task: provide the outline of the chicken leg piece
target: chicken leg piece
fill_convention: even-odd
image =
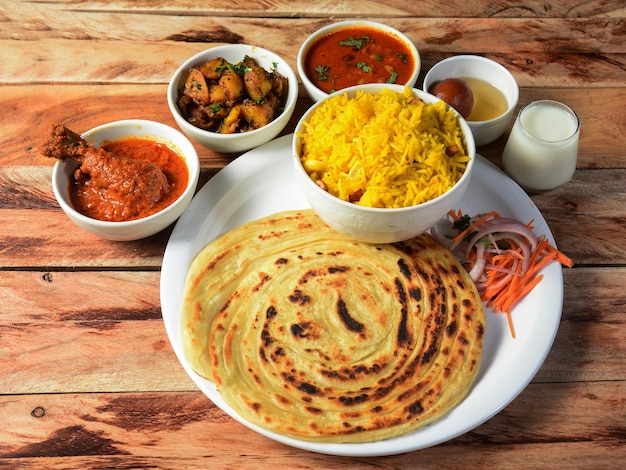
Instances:
[[[133,216],[127,212],[134,212],[138,207],[153,206],[164,196],[170,192],[170,186],[166,177],[158,165],[148,160],[136,160],[118,156],[101,148],[97,148],[74,132],[59,124],[52,124],[41,146],[41,153],[45,156],[62,160],[73,159],[81,165],[73,173],[77,181],[87,181],[93,191],[99,192],[107,204],[118,207],[115,214],[107,219],[112,220],[125,220]]]

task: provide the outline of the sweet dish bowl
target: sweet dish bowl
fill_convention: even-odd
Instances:
[[[478,80],[474,94],[474,111],[466,116],[466,120],[473,134],[476,146],[481,146],[491,143],[504,134],[511,121],[519,99],[519,87],[512,73],[501,64],[491,59],[476,55],[460,55],[447,58],[437,63],[427,72],[423,84],[423,90],[432,93],[433,86],[440,81],[450,78],[457,78],[471,80]],[[500,108],[500,112],[496,111],[494,116],[485,120],[473,120],[479,106],[485,106],[486,111],[490,108]]]

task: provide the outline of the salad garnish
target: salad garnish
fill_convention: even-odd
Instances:
[[[515,331],[511,314],[513,307],[531,291],[544,278],[541,269],[554,260],[569,268],[573,266],[572,260],[550,244],[545,235],[537,236],[533,230],[533,219],[525,224],[515,219],[502,216],[494,211],[484,214],[479,214],[472,217],[459,211],[449,211],[448,217],[443,219],[431,229],[431,234],[437,241],[451,250],[464,266],[475,283],[483,302],[495,312],[506,314],[511,335],[515,339]]]

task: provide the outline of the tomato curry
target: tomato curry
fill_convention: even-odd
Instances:
[[[152,162],[160,168],[166,179],[170,190],[161,192],[147,191],[141,186],[159,183],[155,181],[149,181],[133,172],[139,166],[122,164],[115,173],[116,177],[122,180],[115,184],[104,186],[95,182],[93,173],[90,177],[74,177],[70,183],[70,200],[76,210],[91,218],[107,221],[121,221],[139,219],[155,213],[170,205],[181,196],[187,186],[189,176],[187,167],[183,158],[164,144],[146,139],[128,138],[104,144],[101,148],[119,158],[120,162],[136,161]]]
[[[406,84],[410,77],[415,66],[415,60],[408,46],[397,37],[382,30],[365,26],[359,26],[340,29],[329,33],[321,38],[311,46],[306,55],[304,64],[307,75],[314,85],[328,93],[355,85],[367,83],[389,83]]]

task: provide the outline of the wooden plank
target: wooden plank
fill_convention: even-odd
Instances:
[[[1,189],[0,197],[0,266],[6,268],[26,267],[34,269],[45,265],[49,269],[126,268],[158,269],[173,226],[149,238],[133,242],[112,242],[100,239],[75,226],[56,205],[44,177],[30,179],[35,182],[32,188],[15,184]],[[557,243],[576,264],[617,266],[624,265],[626,258],[626,225],[622,223],[621,213],[626,205],[626,170],[578,170],[569,183],[548,193],[532,196],[552,231]],[[31,167],[31,171],[48,172],[46,168]],[[7,172],[0,166],[0,173],[6,181]]]
[[[175,41],[136,43],[99,40],[85,40],[44,39],[20,42],[0,38],[0,47],[3,52],[5,66],[0,71],[0,83],[20,85],[27,83],[138,83],[167,83],[177,67],[190,57],[203,50],[224,44],[229,38],[218,38],[212,41],[197,41],[182,36]],[[440,44],[433,40],[427,43],[418,38],[413,39],[420,50],[422,70],[417,85],[421,88],[424,75],[437,62],[453,55],[464,54],[478,54],[497,61],[508,68],[522,87],[558,87],[567,86],[605,88],[616,87],[623,83],[626,66],[626,51],[616,52],[604,51],[599,44],[600,51],[579,51],[564,46],[562,51],[548,50],[529,44],[522,49],[512,44],[510,49],[491,46],[500,43],[488,35],[489,27],[484,38],[474,41],[464,35],[463,44]],[[264,28],[258,37],[241,38],[236,41],[262,45],[281,55],[296,71],[296,58],[300,44],[309,32],[299,34],[300,40],[294,42],[293,38],[282,37],[264,40],[261,35],[268,35]]]
[[[50,160],[40,155],[38,149],[42,137],[51,122],[61,122],[80,133],[106,122],[122,119],[138,118],[153,120],[177,127],[166,104],[166,85],[155,85],[119,84],[121,85],[98,85],[98,96],[94,98],[92,85],[34,85],[15,87],[0,87],[0,108],[5,109],[21,109],[19,120],[11,113],[0,114],[0,165],[26,166],[35,165],[52,166]],[[521,88],[518,108],[536,99],[554,99],[566,103],[578,113],[581,123],[578,168],[624,168],[626,163],[620,143],[626,141],[626,117],[615,103],[626,102],[626,89],[589,88],[582,91],[575,87],[560,88]],[[195,144],[203,168],[217,170],[236,158],[238,154],[221,154]],[[500,166],[502,150],[509,132],[505,132],[503,136],[492,144],[478,148],[478,152]],[[300,98],[293,116],[282,134],[292,133],[297,121],[311,104],[301,89]]]
[[[159,274],[154,272],[111,272],[89,273],[39,272],[5,272],[0,279],[0,336],[2,340],[2,359],[0,366],[3,393],[10,394],[36,393],[58,393],[63,391],[94,392],[157,390],[191,390],[196,389],[173,353],[161,319],[159,284]]]
[[[271,465],[281,468],[345,468],[378,464],[368,459],[325,456],[288,447],[256,434],[228,417],[199,392],[182,393],[60,394],[0,397],[5,423],[0,430],[0,464],[36,463],[31,459],[41,458],[44,464],[62,463],[90,467],[97,463],[104,465],[152,462],[160,467],[172,465],[173,459],[179,458],[184,443],[185,463],[208,465],[212,468],[253,468],[249,465]],[[530,385],[516,401],[486,423],[455,440],[410,454],[387,457],[384,463],[391,468],[401,468],[419,463],[421,468],[439,468],[445,460],[447,468],[489,467],[500,468],[538,468],[545,460],[571,468],[617,468],[626,456],[624,407],[617,404],[614,399],[625,394],[623,382]],[[153,460],[157,447],[160,460]]]
[[[91,393],[100,392],[184,391],[197,389],[174,355],[165,334],[162,320],[149,321],[85,321],[72,324],[17,324],[0,327],[5,352],[1,366],[3,394],[45,394],[71,392]],[[95,316],[101,313],[101,309],[86,313]]]
[[[178,129],[166,103],[166,85],[98,85],[98,94],[95,98],[93,85],[41,85],[12,87],[8,86],[0,87],[0,106],[4,109],[21,109],[19,120],[11,113],[0,114],[0,165],[20,166],[43,165],[51,172],[53,162],[39,154],[40,143],[50,123],[59,122],[80,133],[104,123],[124,119],[146,119],[161,122]],[[237,154],[222,154],[201,146],[194,141],[203,169],[219,170],[239,155]],[[311,103],[302,93],[293,116],[281,135],[293,132],[297,121]],[[12,178],[29,179],[26,175],[19,176],[20,170],[15,168],[7,171],[12,175],[5,175],[6,182],[9,186]]]
[[[72,392],[88,393],[105,392],[180,391],[196,390],[195,386],[178,361],[165,334],[161,318],[149,321],[93,320],[53,323],[22,323],[0,326],[4,352],[1,365],[3,394],[46,394]],[[105,314],[101,305],[94,310],[73,313],[89,318]],[[120,308],[116,314],[121,316],[128,313],[127,308]],[[145,312],[129,312],[138,316]],[[72,316],[68,313],[61,316]]]
[[[96,1],[81,1],[79,5],[70,0],[47,0],[43,6],[29,2],[14,0],[5,0],[3,4],[5,13],[18,9],[26,9],[49,12],[56,14],[60,12],[88,12],[156,14],[188,16],[208,16],[213,17],[236,16],[267,18],[291,18],[295,16],[310,18],[323,17],[344,18],[367,17],[375,16],[385,18],[414,16],[419,17],[530,17],[557,18],[597,17],[626,17],[626,9],[620,1],[595,0],[572,5],[570,0],[553,0],[548,4],[539,0],[525,1],[522,6],[517,0],[510,0],[487,4],[478,1],[452,0],[445,2],[429,0],[418,2],[406,0],[388,0],[383,3],[375,0],[366,0],[355,2],[348,0],[339,0],[320,2],[311,2],[307,0],[267,0],[261,3],[253,0],[238,1],[235,8],[230,0],[214,0],[210,2],[198,2],[194,0],[161,0],[139,1],[134,0]]]
[[[52,81],[75,82],[163,83],[167,81],[177,66],[189,57],[202,50],[227,43],[245,43],[262,45],[281,55],[295,68],[298,49],[307,36],[333,20],[313,21],[299,18],[277,19],[221,18],[191,16],[127,15],[81,13],[78,19],[73,12],[71,17],[54,14],[30,21],[25,18],[9,18],[0,32],[0,45],[3,51],[5,67],[0,70],[0,82],[13,83]],[[522,85],[545,86],[560,86],[565,79],[579,85],[614,86],[622,84],[625,65],[622,20],[609,18],[545,19],[521,19],[481,18],[477,19],[407,18],[388,20],[369,18],[382,21],[404,32],[416,45],[421,55],[423,71],[428,70],[435,62],[454,54],[481,54],[497,60],[510,68]],[[493,33],[497,30],[506,30],[508,34],[494,40]],[[68,22],[74,25],[72,31],[66,31]],[[546,79],[554,79],[555,83],[545,83]]]
[[[593,170],[586,171],[582,170],[576,172],[570,183],[549,192],[531,197],[550,226],[558,246],[563,247],[563,251],[574,260],[577,265],[623,265],[626,258],[626,225],[624,221],[624,209],[626,205],[626,171],[622,170],[605,171]]]
[[[563,310],[558,332],[551,350],[543,365],[532,381],[540,382],[609,381],[626,381],[626,321],[623,307],[626,303],[626,266],[617,268],[587,268],[565,269],[563,273],[564,283],[564,293]]]
[[[183,391],[196,389],[173,353],[162,323],[160,309],[159,274],[154,272],[19,272],[7,271],[0,278],[0,333],[3,355],[0,367],[4,394],[80,392],[161,391]],[[553,348],[535,380],[557,382],[626,380],[626,333],[622,309],[626,299],[626,294],[621,286],[626,285],[626,268],[578,268],[564,271],[565,291],[563,317]]]
[[[298,47],[307,36],[321,27],[338,20],[326,15],[319,19],[299,18],[297,14],[289,18],[220,17],[192,15],[169,15],[128,13],[120,16],[117,12],[56,11],[53,15],[45,10],[21,10],[5,13],[7,20],[0,39],[12,38],[27,41],[53,40],[78,43],[107,41],[113,46],[117,43],[145,44],[168,41],[195,43],[227,43],[274,44],[278,47]],[[548,41],[555,50],[563,48],[566,53],[587,52],[624,53],[620,18],[599,17],[591,18],[508,18],[504,17],[454,18],[423,17],[385,18],[369,15],[368,20],[383,22],[405,33],[419,47],[434,47],[453,48],[457,54],[471,46],[473,52],[506,52],[523,50],[544,51]],[[508,31],[496,41],[492,40],[494,30]]]
[[[156,468],[164,470],[180,470],[182,461],[186,469],[221,469],[256,470],[263,468],[296,468],[300,470],[343,470],[388,468],[396,470],[405,469],[438,470],[444,468],[496,468],[500,470],[551,468],[613,470],[621,468],[626,457],[623,444],[601,441],[564,442],[551,443],[548,447],[542,443],[499,445],[483,443],[467,447],[455,445],[456,441],[436,447],[399,456],[389,456],[378,459],[362,458],[336,457],[310,453],[282,446],[276,449],[274,444],[246,442],[237,451],[230,448],[206,450],[205,454],[200,456],[195,452],[181,451],[180,456],[163,456],[156,450],[151,454],[132,455],[122,454],[102,456],[89,454],[99,445],[97,441],[80,456],[73,456],[0,458],[0,467],[5,466],[13,470],[42,470],[88,468]],[[94,442],[77,429],[76,444],[87,445]],[[201,446],[209,437],[204,441],[196,437],[192,440],[187,439],[190,445]],[[253,444],[261,447],[250,450]]]
[[[123,268],[131,270],[135,268],[156,270],[160,267],[165,247],[173,226],[169,227],[155,235],[141,240],[126,242],[115,242],[101,239],[87,232],[73,224],[59,208],[55,210],[0,210],[0,267],[6,269],[22,268],[26,267],[34,269],[44,266],[48,269],[84,269]]]
[[[120,323],[127,322],[131,332],[134,322],[161,320],[159,282],[160,272],[138,271],[63,272],[47,271],[5,271],[0,278],[0,325],[6,327],[13,325],[24,329],[24,347],[28,347],[28,326],[35,328],[65,328],[68,334],[71,329],[90,328],[96,331],[104,331],[109,324],[112,337],[119,331],[113,328]],[[56,338],[49,338],[47,342],[62,344],[66,341],[60,333]],[[116,349],[124,350],[127,344],[119,344]],[[149,336],[158,336],[158,327]],[[142,330],[138,329],[134,332],[141,334]],[[21,348],[15,348],[14,352],[19,352]]]

